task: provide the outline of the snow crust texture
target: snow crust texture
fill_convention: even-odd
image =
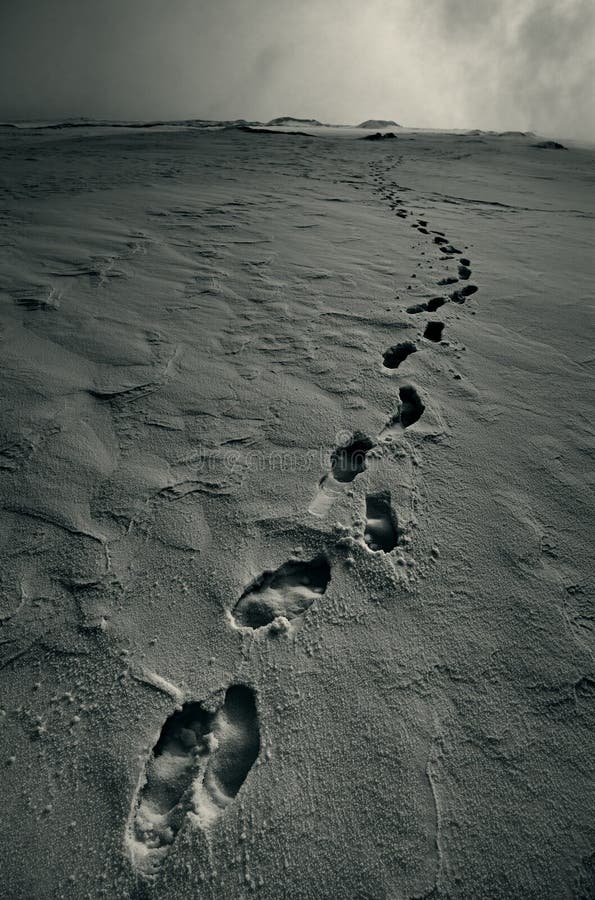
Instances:
[[[10,900],[229,900],[387,900],[585,900],[594,896],[592,767],[595,701],[590,471],[594,448],[592,316],[594,223],[592,149],[569,144],[566,150],[523,134],[398,132],[397,140],[361,140],[362,130],[284,119],[263,130],[258,123],[56,123],[56,127],[0,129],[0,766],[4,774],[0,866],[3,891]]]

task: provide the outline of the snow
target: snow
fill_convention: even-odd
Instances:
[[[536,136],[399,130],[398,141],[362,142],[359,129],[299,125],[314,137],[255,134],[213,123],[137,128],[81,123],[75,129],[11,128],[1,134],[0,430],[0,581],[2,758],[5,764],[2,874],[12,897],[142,897],[147,878],[154,898],[564,897],[590,896],[593,727],[592,535],[594,206],[592,190],[593,150],[565,141],[566,151],[536,149]],[[260,591],[269,626],[239,628],[233,614]],[[201,738],[196,765],[187,755],[185,713]],[[324,584],[304,580],[313,559],[331,566]]]

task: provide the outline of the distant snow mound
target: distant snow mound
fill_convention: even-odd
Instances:
[[[295,125],[318,126],[323,126],[324,124],[317,120],[292,117],[288,116],[284,116],[275,118],[266,123],[269,126],[291,126]]]
[[[558,142],[550,140],[545,141],[541,142],[531,145],[535,148],[540,149],[561,149],[566,150],[567,148],[562,144]]]
[[[392,120],[370,119],[363,122],[356,127],[364,129],[382,129],[396,127],[401,127],[399,124]]]

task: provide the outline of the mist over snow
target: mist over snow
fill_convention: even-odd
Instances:
[[[595,106],[591,100],[595,76],[595,4],[590,0],[391,0],[315,2],[311,0],[263,0],[248,3],[145,0],[60,0],[56,2],[4,0],[0,9],[0,119],[50,118],[80,116],[120,119],[230,118],[243,117],[266,121],[278,115],[313,117],[322,121],[354,123],[370,118],[393,119],[408,126],[515,130],[595,140]]]

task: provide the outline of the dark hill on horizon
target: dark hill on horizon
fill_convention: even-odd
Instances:
[[[397,127],[401,127],[398,123],[392,120],[373,119],[369,119],[361,123],[356,127],[364,129],[375,129]]]

